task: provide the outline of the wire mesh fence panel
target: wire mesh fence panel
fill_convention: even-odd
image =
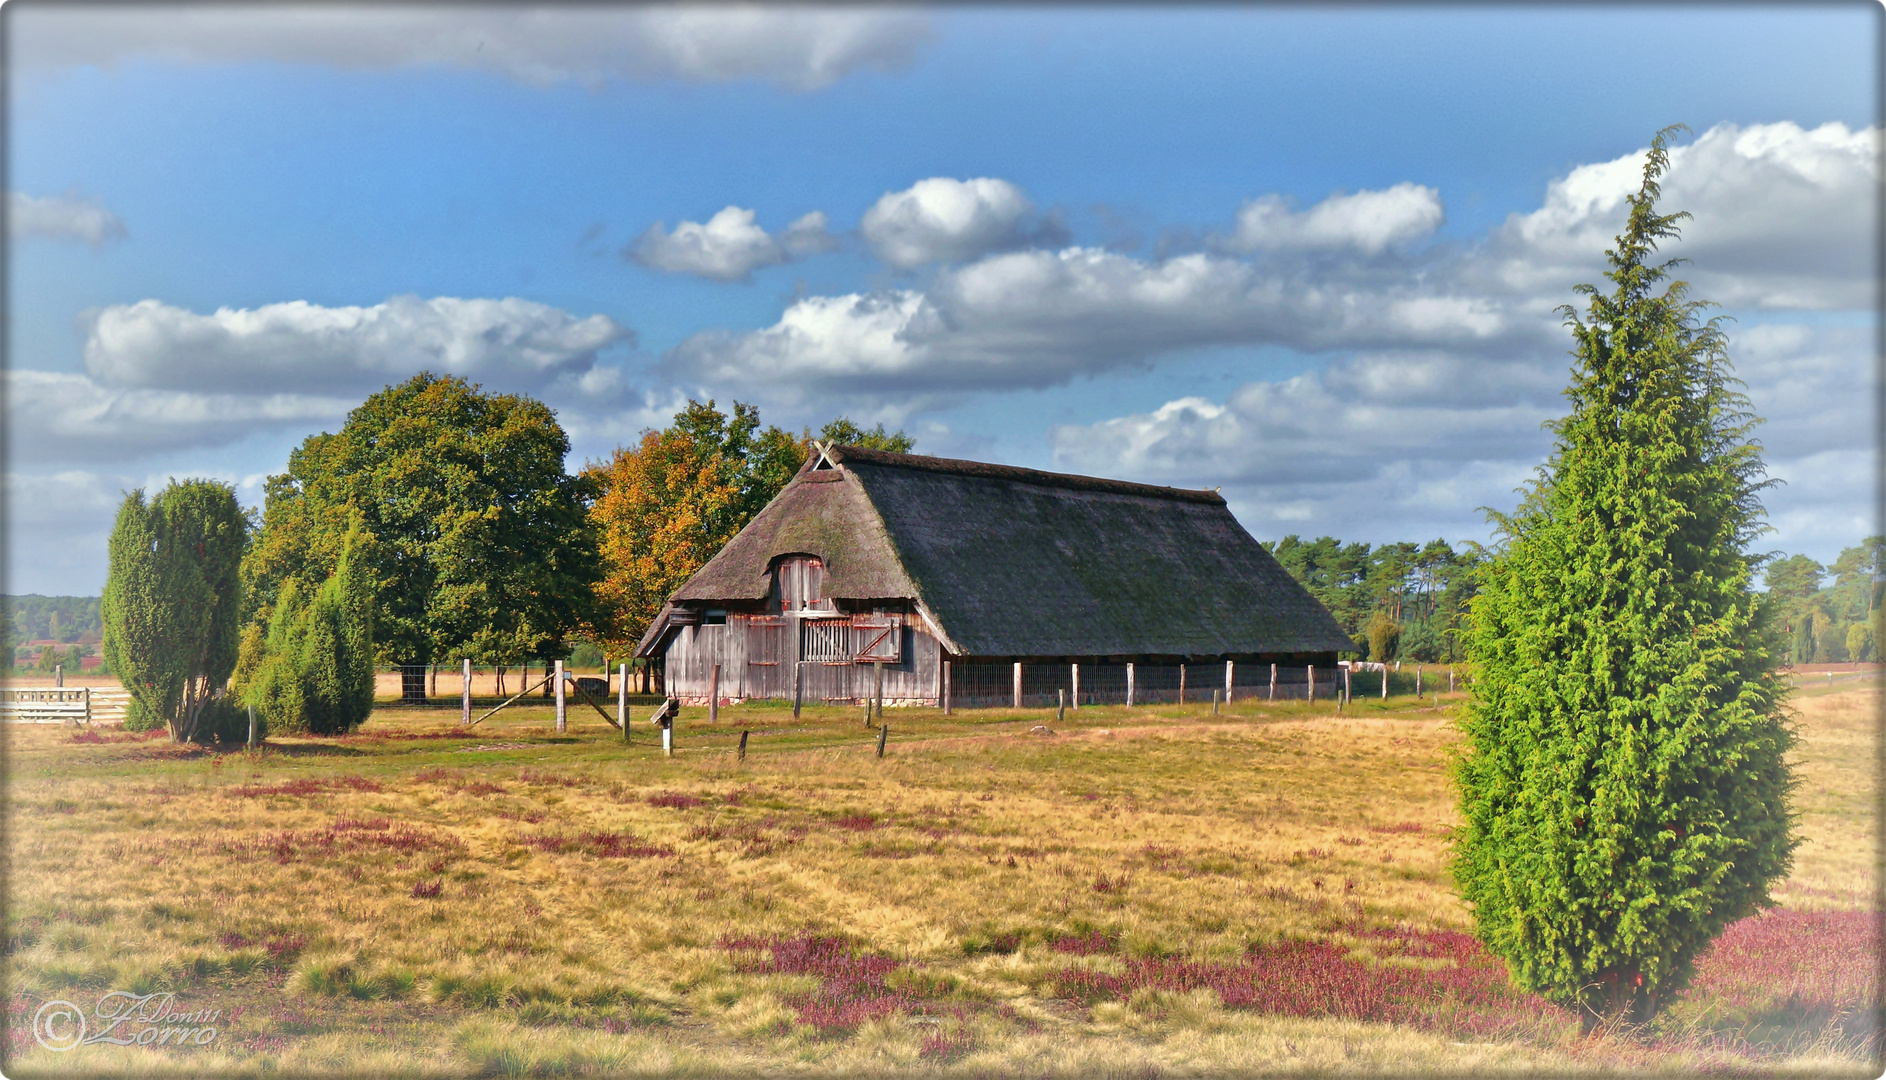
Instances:
[[[1082,663],[1079,670],[1080,694],[1080,704],[1090,706],[1123,704],[1126,699],[1127,677],[1125,664],[1092,664]]]
[[[951,697],[954,706],[966,708],[1010,706],[1013,701],[1013,662],[956,661],[952,663],[950,678]]]

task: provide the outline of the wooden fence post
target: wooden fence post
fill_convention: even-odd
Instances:
[[[1066,706],[1066,690],[1057,689],[1057,722],[1061,722],[1065,720]]]
[[[1212,715],[1215,716],[1219,715],[1221,692],[1214,688],[1212,702]]]
[[[1278,667],[1277,663],[1271,663],[1270,668],[1269,691],[1269,700],[1274,701],[1277,681]]]
[[[1071,663],[1071,691],[1072,707],[1078,711],[1080,695],[1080,665],[1076,663]]]
[[[885,752],[888,735],[888,726],[880,722],[876,750],[876,756],[881,759],[885,756]]]
[[[1416,694],[1417,698],[1421,697],[1423,692],[1423,680],[1424,666],[1417,665]]]
[[[803,698],[803,675],[804,665],[803,661],[796,661],[794,667],[793,717],[796,721],[800,718]]]
[[[1023,682],[1022,663],[1018,661],[1013,664],[1013,678],[1012,707],[1019,710],[1022,706],[1022,688]]]
[[[737,754],[737,760],[744,761],[746,755],[749,732],[743,729],[739,740]]]
[[[1307,665],[1306,670],[1307,675],[1306,679],[1308,699],[1309,703],[1314,704],[1315,698],[1314,665]]]
[[[462,693],[461,724],[469,724],[471,719],[472,697],[472,661],[468,658],[464,658],[462,664]]]
[[[1352,681],[1353,667],[1345,667],[1343,670],[1343,690],[1342,692],[1345,703],[1352,703]]]
[[[254,707],[252,704],[248,706],[248,734],[247,745],[251,748],[255,748],[257,741],[257,726]]]
[[[1388,685],[1389,677],[1387,664],[1384,662],[1382,668],[1382,675],[1381,698],[1386,701],[1388,694]]]
[[[560,734],[566,732],[567,724],[566,693],[564,683],[564,660],[554,660],[555,705],[556,731]]]
[[[429,692],[428,696],[436,698],[438,695],[438,677],[439,665],[435,660],[430,666],[430,675]]]
[[[710,723],[717,723],[721,665],[717,663],[712,666],[710,681],[709,718]]]
[[[945,659],[942,663],[942,708],[945,716],[951,715],[952,709],[951,684],[951,662]]]
[[[1179,676],[1178,703],[1182,705],[1185,700],[1185,696],[1187,672],[1187,666],[1183,663],[1179,665]]]
[[[1234,676],[1234,661],[1227,660],[1226,665],[1224,695],[1224,701],[1227,706],[1231,703],[1233,694]]]
[[[620,665],[621,682],[618,689],[617,706],[617,718],[625,744],[629,741],[630,730],[628,702],[629,665],[625,662]]]
[[[674,721],[671,717],[667,724],[661,728],[661,739],[664,756],[672,757],[674,753]]]
[[[1451,694],[1455,692],[1455,675],[1453,666],[1450,663],[1448,671],[1448,684],[1449,688],[1448,692]]]
[[[1129,708],[1134,704],[1135,688],[1135,665],[1130,661],[1126,666],[1126,704]]]
[[[55,687],[63,688],[63,664],[55,664]]]

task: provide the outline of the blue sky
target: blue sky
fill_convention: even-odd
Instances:
[[[906,428],[928,452],[1223,490],[1258,538],[1294,532],[1372,541],[1486,538],[1482,505],[1501,506],[1549,448],[1538,422],[1557,413],[1569,342],[1550,310],[1595,276],[1651,133],[1684,122],[1665,204],[1697,214],[1682,245],[1698,295],[1722,302],[1775,475],[1768,546],[1827,559],[1874,528],[1879,7],[955,8],[212,8],[185,19],[158,7],[83,10],[9,4],[8,591],[96,593],[104,578],[106,529],[123,490],[190,474],[223,477],[252,503],[293,446],[380,386],[428,366],[544,398],[572,432],[572,469],[663,421],[689,396],[756,402],[767,422],[814,426],[838,413]]]

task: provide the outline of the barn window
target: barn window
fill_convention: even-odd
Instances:
[[[791,555],[780,559],[775,570],[777,591],[783,613],[831,606],[821,601],[823,566],[821,558],[810,555]]]
[[[709,609],[704,614],[704,625],[725,625],[727,621],[727,611],[723,609]]]

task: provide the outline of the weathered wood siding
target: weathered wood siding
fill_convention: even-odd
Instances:
[[[794,670],[803,649],[802,620],[776,616],[746,616],[733,614],[725,624],[679,627],[665,651],[666,692],[690,702],[704,702],[709,693],[713,664],[721,664],[720,697],[732,700],[763,698],[790,700],[793,696]],[[901,638],[897,661],[884,663],[884,693],[887,703],[939,704],[942,651],[936,638],[907,622],[895,631]],[[872,663],[804,663],[804,702],[860,702],[872,692]]]

